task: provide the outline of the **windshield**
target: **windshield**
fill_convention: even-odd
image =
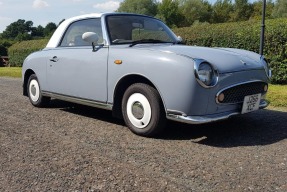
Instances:
[[[126,15],[112,15],[107,17],[107,24],[109,37],[112,44],[132,44],[132,46],[137,44],[148,43],[176,43],[177,40],[175,36],[167,26],[162,22],[156,19],[149,17],[144,16]]]

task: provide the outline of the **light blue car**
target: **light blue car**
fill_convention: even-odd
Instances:
[[[23,84],[23,94],[29,97],[32,104],[37,107],[47,106],[51,98],[112,110],[114,117],[123,118],[130,130],[139,135],[146,136],[154,136],[163,130],[167,119],[193,124],[201,124],[226,119],[233,115],[241,114],[264,108],[268,105],[265,99],[268,88],[268,81],[271,75],[268,65],[263,56],[250,51],[227,48],[210,48],[182,45],[182,40],[173,33],[162,21],[148,16],[122,13],[107,13],[83,15],[65,20],[57,29],[44,49],[28,56],[24,61],[22,74]]]

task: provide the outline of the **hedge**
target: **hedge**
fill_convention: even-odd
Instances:
[[[185,40],[188,45],[204,46],[211,47],[228,47],[244,49],[256,52],[259,52],[260,41],[261,21],[252,20],[250,21],[232,23],[214,24],[210,24],[204,23],[195,25],[191,27],[181,28],[174,29],[174,32]],[[287,84],[287,19],[279,18],[281,19],[266,20],[266,26],[265,39],[264,54],[268,61],[272,70],[273,76],[270,83],[283,84]]]
[[[8,50],[9,60],[10,66],[15,67],[21,67],[25,58],[31,53],[39,50],[44,48],[48,42],[48,39],[42,39],[40,40],[32,40],[19,42],[12,45]]]

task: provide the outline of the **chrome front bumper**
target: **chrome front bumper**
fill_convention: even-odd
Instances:
[[[167,119],[179,122],[191,124],[202,124],[207,123],[224,120],[229,118],[232,116],[237,115],[242,113],[240,112],[226,112],[224,113],[217,114],[213,115],[199,116],[186,116],[177,114],[169,113],[167,115]],[[269,103],[265,100],[263,100],[260,102],[259,109],[262,109],[267,107]]]

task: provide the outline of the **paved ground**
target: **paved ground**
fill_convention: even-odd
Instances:
[[[205,125],[194,126],[170,122],[161,138],[157,139],[144,138],[134,135],[124,126],[123,122],[112,118],[111,112],[87,107],[77,106],[67,103],[53,100],[49,108],[41,109],[33,107],[27,98],[21,95],[21,79],[0,78],[0,191],[273,191],[287,191],[287,156],[286,152],[287,142],[287,113],[273,110],[264,110],[232,118],[227,121]]]

